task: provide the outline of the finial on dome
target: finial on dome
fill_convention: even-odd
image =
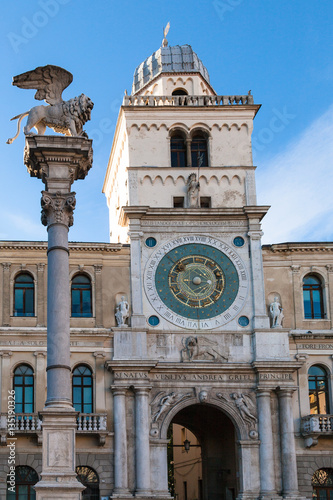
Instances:
[[[170,27],[170,22],[168,22],[166,28],[164,29],[163,27],[163,31],[164,39],[163,37],[162,45],[163,47],[167,47],[168,46],[168,42],[166,38],[167,35],[169,31]]]

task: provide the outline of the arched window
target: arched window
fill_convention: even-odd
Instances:
[[[81,365],[74,369],[73,374],[72,384],[73,390],[73,405],[76,411],[78,411],[81,413],[93,413],[93,383],[92,372],[87,366]]]
[[[318,365],[314,365],[309,368],[308,374],[309,394],[310,406],[310,414],[328,414],[329,412],[328,382],[328,378],[325,369]]]
[[[71,292],[71,317],[92,317],[92,291],[91,282],[88,276],[83,274],[78,274],[72,279]]]
[[[207,141],[203,134],[199,133],[193,136],[191,143],[191,152],[192,168],[195,168],[208,166]]]
[[[31,275],[27,273],[21,273],[16,276],[14,286],[14,316],[34,316],[34,281]]]
[[[97,474],[92,468],[85,466],[77,466],[76,471],[79,480],[86,488],[82,493],[82,500],[99,500],[99,479]]]
[[[186,167],[187,165],[186,143],[184,137],[179,133],[171,136],[171,167]]]
[[[304,277],[303,282],[303,291],[304,309],[304,313],[305,319],[323,319],[324,317],[323,297],[322,286],[320,279],[316,276],[311,274]]]
[[[31,367],[27,365],[22,364],[17,367],[14,372],[14,376],[13,387],[15,391],[15,413],[33,413],[34,409],[34,380],[33,371]]]
[[[39,480],[38,476],[34,469],[30,467],[26,466],[17,466],[15,469],[15,491],[11,491],[7,488],[7,500],[36,500],[36,493],[33,487]]]
[[[333,468],[324,468],[316,471],[312,477],[313,494],[312,498],[318,500],[332,500],[333,496]]]

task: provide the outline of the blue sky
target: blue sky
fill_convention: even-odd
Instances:
[[[161,45],[163,27],[170,21],[169,45],[189,43],[207,67],[212,85],[218,94],[244,94],[251,88],[256,103],[263,104],[253,124],[254,163],[257,167],[258,204],[273,205],[264,221],[264,243],[288,241],[333,241],[333,42],[332,28],[333,6],[332,0],[267,0],[159,1],[71,0],[18,0],[6,4],[1,16],[2,75],[1,82],[2,110],[0,122],[1,193],[0,206],[0,240],[42,240],[47,238],[46,229],[40,224],[40,191],[44,188],[40,180],[30,178],[23,163],[24,138],[23,133],[11,146],[4,143],[16,133],[16,122],[10,122],[10,118],[38,104],[33,97],[35,91],[18,89],[10,84],[13,76],[46,64],[58,65],[72,72],[75,79],[62,96],[67,99],[84,92],[95,102],[91,120],[85,127],[90,137],[94,139],[94,165],[85,181],[76,181],[77,205],[69,238],[73,241],[109,241],[108,214],[105,197],[101,192],[115,125],[125,89],[130,93],[134,68]]]

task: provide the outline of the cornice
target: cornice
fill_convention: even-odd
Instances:
[[[95,251],[111,253],[112,252],[119,252],[124,249],[126,249],[130,246],[126,244],[116,243],[83,243],[69,242],[69,248],[70,252],[97,252]],[[30,242],[8,241],[0,241],[0,250],[23,251],[35,250],[46,251],[47,249],[47,242]]]
[[[304,253],[333,253],[333,242],[307,242],[305,243],[283,243],[279,244],[263,245],[261,249],[265,252],[276,253],[297,253],[295,252]]]

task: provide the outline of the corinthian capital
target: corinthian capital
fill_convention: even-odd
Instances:
[[[59,191],[54,194],[42,190],[41,207],[42,205],[41,221],[43,225],[48,226],[52,224],[59,223],[67,225],[69,227],[73,225],[73,212],[75,208],[76,201],[75,196],[75,192],[65,194],[61,194]]]

